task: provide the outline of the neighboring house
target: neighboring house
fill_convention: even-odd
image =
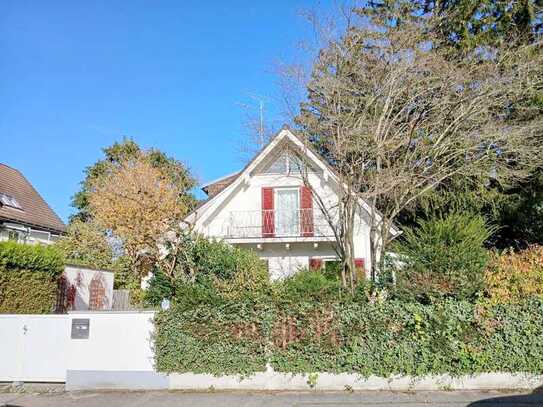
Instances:
[[[314,194],[321,198],[330,214],[337,208],[339,186],[336,175],[320,156],[310,149],[288,128],[283,128],[253,159],[243,170],[209,183],[202,188],[210,198],[185,219],[194,225],[194,230],[209,237],[222,239],[231,244],[254,250],[267,264],[272,280],[293,274],[301,268],[316,268],[327,267],[338,261],[335,249],[335,239],[333,230],[315,199]],[[370,229],[368,220],[369,206],[361,200],[355,223],[354,249],[356,266],[366,273],[370,273]],[[308,183],[304,184],[300,169],[301,162],[309,169],[306,173]],[[397,234],[399,230],[393,229],[392,233]]]
[[[0,164],[0,240],[12,240],[29,243],[53,243],[65,230],[65,225],[25,177],[19,171],[4,164]]]

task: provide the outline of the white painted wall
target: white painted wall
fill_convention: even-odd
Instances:
[[[74,310],[80,311],[89,310],[89,299],[90,295],[89,290],[89,286],[93,278],[99,274],[102,273],[103,282],[105,283],[106,299],[105,309],[108,310],[112,308],[113,296],[114,274],[113,272],[92,269],[79,266],[69,265],[65,266],[64,274],[70,283],[76,286],[76,296],[74,306]]]
[[[153,371],[154,356],[152,348],[152,334],[154,330],[153,320],[154,316],[154,311],[139,311],[121,312],[108,311],[104,312],[69,312],[69,320],[76,318],[89,318],[89,339],[70,339],[68,346],[68,358],[67,369],[88,371],[92,370],[113,371]]]
[[[70,333],[69,328],[69,319],[67,315],[22,315],[0,314],[0,381],[28,381],[61,382],[66,380],[67,348]]]
[[[236,188],[233,193],[224,199],[218,199],[211,209],[212,215],[204,222],[198,224],[196,229],[205,235],[211,237],[222,238],[225,234],[225,226],[229,224],[230,212],[235,211],[260,211],[262,207],[261,201],[262,187],[299,187],[303,185],[302,179],[298,176],[274,175],[265,175],[257,173]],[[333,237],[328,238],[329,244],[319,244],[319,248],[315,250],[311,243],[319,240],[317,235],[315,238],[303,238],[304,242],[292,242],[288,251],[283,243],[280,248],[278,243],[263,243],[263,250],[256,253],[263,258],[270,258],[270,271],[272,278],[294,273],[300,266],[307,267],[310,257],[325,257],[335,255],[332,245],[334,241]],[[365,258],[366,272],[370,273],[370,241],[369,237],[370,229],[368,224],[363,218],[359,212],[355,220],[355,232],[354,241],[356,258]],[[335,207],[338,197],[331,180],[325,180],[321,173],[309,174],[309,181],[316,194],[322,197],[328,209]],[[320,209],[315,201],[313,206],[315,214]],[[330,229],[328,235],[334,235]],[[270,239],[261,239],[262,243]],[[235,240],[228,240],[235,245]]]
[[[291,275],[301,268],[309,268],[309,258],[329,259],[333,259],[337,257],[332,242],[319,242],[316,249],[311,242],[290,243],[290,249],[287,250],[284,243],[267,243],[261,244],[260,250],[256,244],[240,244],[241,247],[252,250],[261,258],[268,261],[268,266],[271,280],[275,280],[282,279]]]
[[[104,311],[102,312],[74,312],[58,315],[24,315],[0,314],[0,382],[22,381],[65,382],[67,370],[90,371],[153,371],[154,358],[152,340],[154,312],[148,311],[120,312]],[[71,327],[73,318],[89,318],[89,339],[71,339]]]

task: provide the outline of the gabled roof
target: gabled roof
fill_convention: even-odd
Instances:
[[[204,186],[204,190],[215,184],[219,184],[222,188],[215,194],[211,196],[208,200],[188,215],[186,219],[188,222],[201,221],[206,217],[212,207],[236,188],[236,186],[246,178],[250,176],[251,172],[264,160],[266,156],[274,150],[283,140],[288,139],[295,145],[313,162],[322,170],[326,177],[330,177],[340,184],[337,175],[335,171],[312,147],[307,145],[300,136],[287,126],[284,126],[275,137],[256,154],[253,158],[240,172],[228,175]],[[368,212],[372,209],[367,202],[360,200],[361,206]],[[401,232],[394,224],[391,229],[392,232],[395,236]],[[222,183],[227,185],[222,187]],[[378,211],[378,216],[381,216]]]
[[[64,232],[66,228],[63,222],[49,206],[27,179],[19,171],[4,164],[0,163],[0,194],[14,199],[18,205],[9,205],[0,203],[0,220],[23,224],[32,227],[36,229],[40,229],[55,233],[60,233]]]

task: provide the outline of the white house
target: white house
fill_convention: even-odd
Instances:
[[[315,268],[326,267],[328,262],[337,262],[334,233],[314,195],[320,197],[329,215],[337,206],[339,185],[335,174],[319,155],[310,149],[288,128],[283,128],[252,160],[244,169],[207,184],[202,188],[210,198],[188,216],[187,221],[194,225],[194,230],[208,237],[222,239],[231,244],[254,250],[266,262],[272,279],[278,279],[292,274],[301,268]],[[354,248],[355,252],[355,264],[366,273],[370,273],[370,231],[368,219],[369,206],[361,201],[355,222]],[[305,166],[303,172],[307,181],[305,185],[300,169],[302,161]]]
[[[33,244],[37,243],[48,244],[57,240],[65,231],[65,226],[62,221],[21,172],[0,162],[0,240],[11,240]]]

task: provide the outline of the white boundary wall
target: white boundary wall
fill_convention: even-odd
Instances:
[[[152,345],[154,311],[127,311],[83,312],[73,311],[67,316],[71,319],[89,319],[89,339],[71,339],[68,348],[69,356],[67,370],[135,371],[153,371],[154,355]]]
[[[364,378],[356,374],[340,374],[320,373],[311,376],[300,374],[293,374],[274,372],[269,366],[267,371],[244,377],[238,375],[216,376],[208,374],[194,374],[190,373],[165,375],[155,372],[153,366],[154,358],[152,338],[154,327],[153,322],[154,312],[71,312],[70,318],[90,318],[90,334],[88,340],[71,340],[66,387],[70,390],[99,389],[157,389],[206,390],[212,388],[219,390],[311,390],[310,382],[317,390],[396,390],[400,391],[415,390],[435,390],[530,389],[543,385],[543,375],[492,373],[454,378],[447,375],[431,376],[420,378],[397,376],[389,378],[374,377]]]
[[[68,355],[66,351],[70,335],[68,315],[22,315],[0,314],[0,381],[26,381],[49,382],[64,382],[66,378],[66,368]]]
[[[448,375],[429,376],[421,378],[398,376],[387,378],[375,377],[363,378],[356,374],[340,374],[320,373],[311,375],[279,373],[271,369],[246,377],[236,375],[218,376],[191,373],[166,375],[154,372],[153,333],[154,312],[145,311],[113,312],[72,312],[67,315],[0,315],[0,381],[66,381],[66,390],[101,389],[169,389],[202,390],[213,388],[217,390],[308,390],[312,388],[319,390],[454,390],[531,389],[543,386],[543,375],[499,373],[489,373],[472,376],[452,377]],[[72,319],[89,320],[89,334],[87,339],[71,339]]]

